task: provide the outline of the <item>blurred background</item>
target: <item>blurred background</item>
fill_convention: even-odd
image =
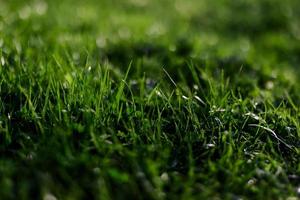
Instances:
[[[258,63],[263,60],[267,62],[264,56],[268,56],[268,61],[275,60],[281,64],[287,62],[293,66],[298,65],[300,48],[299,42],[300,36],[299,13],[300,3],[296,0],[222,0],[218,1],[200,0],[165,0],[161,1],[155,0],[102,0],[98,1],[92,0],[79,1],[73,0],[65,0],[61,1],[55,0],[43,1],[39,0],[25,1],[12,0],[8,1],[0,0],[0,27],[1,37],[10,38],[16,49],[42,47],[49,50],[58,48],[57,45],[65,46],[73,55],[76,60],[83,51],[87,51],[98,60],[106,60],[121,67],[127,67],[129,60],[143,58],[145,65],[159,66],[169,64],[164,62],[168,56],[187,57],[205,59],[214,57],[223,58],[233,56],[244,61]],[[25,47],[21,45],[23,38],[28,41]],[[3,38],[0,43],[3,48]]]
[[[167,69],[176,81],[180,81],[180,74],[185,74],[186,62],[191,61],[201,67],[211,67],[212,71],[223,68],[227,77],[242,69],[251,80],[269,75],[268,80],[257,80],[264,88],[269,80],[281,74],[289,80],[296,82],[298,74],[298,67],[300,59],[300,2],[296,0],[220,0],[216,1],[206,0],[129,0],[125,1],[115,0],[87,0],[83,1],[75,0],[48,0],[31,0],[27,1],[13,0],[8,1],[0,0],[0,47],[6,56],[1,59],[4,64],[6,58],[11,62],[18,62],[24,58],[49,59],[54,55],[58,57],[68,54],[73,63],[78,66],[86,65],[87,57],[91,65],[104,64],[110,66],[118,74],[126,69],[131,61],[138,67],[135,77],[141,77],[143,72],[153,79],[159,79],[163,77],[162,66]],[[15,56],[20,52],[21,56]]]

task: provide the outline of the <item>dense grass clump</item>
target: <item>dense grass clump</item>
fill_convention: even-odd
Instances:
[[[300,6],[297,0],[212,1],[131,0],[122,2],[115,0],[60,1],[56,0],[46,1],[39,0],[21,1],[0,1],[0,199],[252,199],[298,199],[300,194],[300,97],[299,93],[300,35]]]

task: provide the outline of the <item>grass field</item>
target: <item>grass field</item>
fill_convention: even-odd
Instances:
[[[222,0],[216,1],[198,0],[85,0],[27,0],[0,0],[0,199],[42,199],[46,200],[65,199],[278,199],[296,200],[300,198],[300,65],[300,2],[296,0]]]

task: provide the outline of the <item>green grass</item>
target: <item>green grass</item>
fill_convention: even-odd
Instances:
[[[300,3],[296,0],[251,0],[239,1],[225,0],[219,1],[173,0],[133,0],[120,2],[115,0],[60,1],[56,0],[38,1],[0,1],[0,199],[252,199],[298,199],[300,194],[300,87],[298,83],[300,79]]]

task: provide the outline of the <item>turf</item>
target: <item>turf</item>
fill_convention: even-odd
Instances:
[[[299,84],[300,44],[300,3],[296,0],[223,0],[217,1],[175,0],[131,0],[127,1],[107,0],[88,0],[8,1],[0,0],[0,199],[214,199],[298,199],[300,194],[300,88]]]

